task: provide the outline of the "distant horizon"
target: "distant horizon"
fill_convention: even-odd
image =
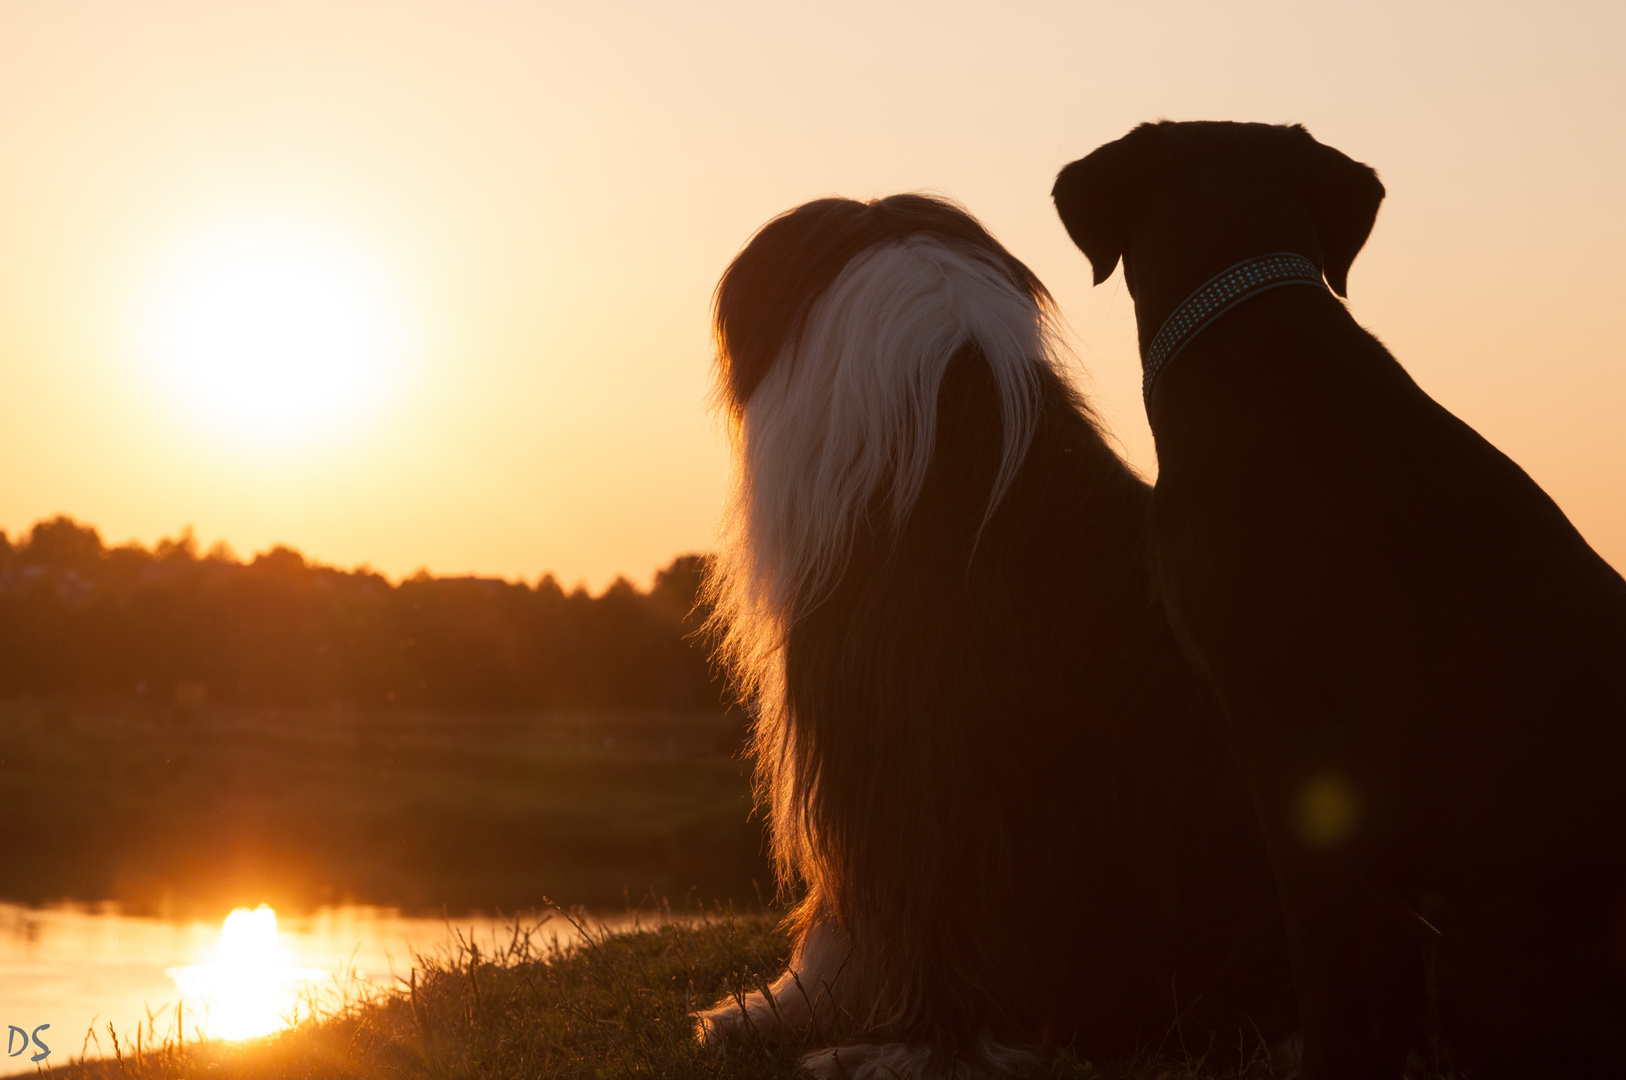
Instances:
[[[537,588],[550,579],[567,594],[582,592],[597,599],[621,582],[647,593],[661,573],[684,559],[710,556],[710,549],[679,551],[650,569],[646,579],[621,571],[595,589],[582,578],[571,582],[552,570],[544,570],[532,575],[512,575],[471,571],[441,572],[422,566],[404,573],[390,573],[364,560],[346,564],[324,560],[308,553],[297,545],[283,541],[276,541],[245,554],[223,539],[206,544],[189,524],[147,543],[135,538],[111,542],[94,523],[66,512],[48,515],[16,531],[0,524],[0,536],[14,552],[24,545],[35,526],[64,519],[95,531],[100,538],[105,551],[133,548],[155,556],[164,544],[189,545],[194,559],[218,559],[238,565],[248,565],[279,550],[293,552],[310,568],[331,570],[346,574],[363,573],[375,575],[396,586],[424,575],[435,580],[468,579],[499,582]]]

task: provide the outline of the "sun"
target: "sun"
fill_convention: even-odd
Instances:
[[[405,319],[378,261],[340,235],[297,222],[256,222],[215,229],[178,248],[158,275],[147,309],[145,350],[164,394],[217,436],[267,447],[289,447],[355,424],[377,405],[399,379],[405,343]]]

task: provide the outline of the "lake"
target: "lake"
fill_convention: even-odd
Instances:
[[[279,1030],[317,1006],[330,1007],[344,996],[387,990],[409,975],[413,957],[445,950],[459,933],[488,953],[512,938],[516,917],[461,916],[454,918],[411,916],[389,908],[352,905],[323,908],[305,916],[280,916],[267,907],[237,909],[222,920],[168,920],[122,914],[115,905],[64,904],[39,908],[0,903],[0,1021],[10,1038],[0,1075],[36,1069],[30,1059],[45,1045],[51,1053],[38,1064],[62,1066],[71,1058],[113,1055],[109,1024],[127,1046],[140,1027],[145,1045],[174,1038],[178,1014],[185,1039],[250,1037]],[[539,926],[538,941],[576,942],[580,934],[561,916],[544,912],[519,916],[521,927]],[[625,929],[638,917],[623,914],[588,918],[592,929]]]

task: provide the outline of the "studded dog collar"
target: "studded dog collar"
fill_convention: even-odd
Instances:
[[[1295,253],[1281,252],[1254,257],[1233,265],[1212,278],[1189,295],[1164,322],[1143,355],[1143,399],[1149,405],[1153,389],[1160,372],[1199,333],[1226,311],[1256,294],[1285,285],[1305,285],[1326,288],[1321,272],[1310,259]]]

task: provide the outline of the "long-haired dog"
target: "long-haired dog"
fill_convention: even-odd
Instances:
[[[1338,299],[1386,194],[1375,173],[1295,127],[1226,123],[1146,124],[1063,169],[1054,190],[1058,212],[1103,282],[1121,259],[1140,325],[1147,409],[1160,460],[1151,539],[1171,620],[1237,729],[1280,881],[1299,991],[1307,1078],[1396,1078],[1419,1028],[1443,1032],[1457,1064],[1477,1078],[1626,1077],[1626,580],[1595,553],[1538,484],[1477,433],[1430,398]]]
[[[1061,366],[1049,295],[1033,274],[962,209],[930,197],[902,195],[868,203],[829,198],[803,205],[765,225],[725,271],[715,297],[719,398],[730,421],[736,473],[711,587],[722,654],[755,713],[753,750],[782,885],[804,884],[790,969],[762,994],[700,1014],[701,1036],[716,1043],[779,1027],[838,1045],[803,1059],[816,1072],[865,1076],[959,1076],[1018,1067],[1037,1045],[1069,1042],[1094,1060],[1160,1046],[1177,1028],[1188,1047],[1217,1033],[1280,1035],[1292,998],[1272,880],[1238,770],[1229,758],[1206,692],[1185,667],[1165,619],[1147,560],[1149,489],[1113,452]]]

